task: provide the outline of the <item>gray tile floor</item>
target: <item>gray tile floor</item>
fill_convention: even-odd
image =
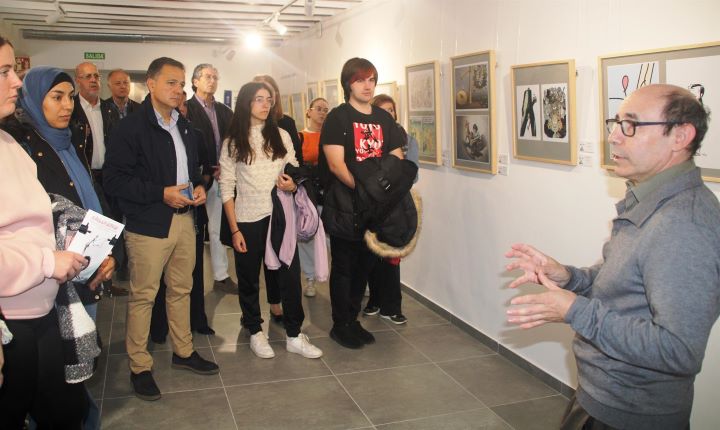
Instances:
[[[249,338],[239,325],[240,311],[236,295],[227,295],[212,290],[212,277],[206,276],[206,310],[216,336],[196,335],[194,343],[201,356],[217,361],[222,371],[217,375],[203,376],[170,368],[171,352],[169,345],[148,345],[155,362],[153,372],[163,396],[158,402],[145,402],[133,396],[124,344],[126,308],[126,298],[103,299],[98,310],[98,326],[105,345],[96,374],[89,382],[89,388],[101,406],[103,429],[207,429],[530,429],[556,429],[568,399],[471,337],[411,297],[404,296],[403,309],[410,322],[401,327],[376,317],[362,317],[362,324],[376,335],[377,342],[360,350],[343,349],[327,336],[331,325],[328,286],[320,283],[316,298],[303,298],[306,319],[303,330],[324,353],[322,359],[312,360],[285,352],[283,327],[267,321],[263,327],[270,339],[277,356],[270,360],[257,359],[249,349]],[[263,314],[268,315],[268,307],[263,302]],[[211,272],[206,256],[206,274]]]

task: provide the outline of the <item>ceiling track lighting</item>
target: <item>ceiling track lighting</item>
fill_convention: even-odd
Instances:
[[[45,22],[52,25],[56,24],[58,21],[66,16],[66,13],[60,4],[58,0],[54,2],[55,9],[45,18]]]
[[[280,13],[276,12],[271,15],[271,17],[266,20],[266,25],[275,31],[278,35],[282,36],[287,33],[287,27],[279,22]]]

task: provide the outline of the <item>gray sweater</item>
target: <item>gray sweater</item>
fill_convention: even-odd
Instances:
[[[720,312],[720,206],[716,197],[704,184],[698,168],[694,168],[663,184],[627,211],[624,200],[617,204],[618,217],[614,219],[611,238],[603,247],[603,263],[583,269],[568,266],[572,276],[565,288],[579,294],[566,316],[566,320],[576,332],[573,348],[577,361],[579,385],[576,395],[579,403],[592,416],[614,427],[626,429],[684,429],[688,423],[692,406],[694,377],[700,371],[710,331]]]

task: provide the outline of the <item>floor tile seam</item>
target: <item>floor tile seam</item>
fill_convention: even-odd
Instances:
[[[222,375],[221,370],[218,374],[223,391],[225,395],[226,399],[233,421],[236,430],[240,430],[237,423],[229,397]],[[217,364],[217,358],[211,345],[210,350],[212,358],[213,358],[213,362]]]
[[[358,409],[363,415],[367,421],[372,427],[373,429],[377,429],[375,425],[368,415],[353,396],[347,388],[338,377],[327,362],[326,363],[324,358],[323,358],[321,359],[324,363],[330,370],[332,377],[334,377],[336,381],[345,392],[347,396],[348,396]]]
[[[233,384],[225,385],[226,388],[245,387],[260,385],[269,384],[275,384],[287,382],[307,381],[317,379],[326,378],[330,378],[335,376],[331,374],[312,376],[306,377],[292,378],[272,380],[254,382],[237,384]]]
[[[509,428],[514,429],[512,425],[504,419],[498,414],[490,408],[490,406],[486,404],[475,395],[467,388],[463,385],[436,363],[433,363],[439,370],[447,376],[461,388],[469,394],[481,404],[492,411],[493,414],[498,417],[499,420],[506,424]]]
[[[427,362],[402,365],[395,366],[391,367],[377,368],[373,369],[361,370],[350,372],[335,373],[333,370],[333,375],[342,376],[360,374],[365,373],[399,369],[415,367],[431,365],[435,364],[430,361]]]
[[[483,358],[493,356],[500,356],[500,354],[491,350],[491,352],[482,354],[478,354],[470,355],[458,358],[449,359],[443,360],[433,360],[433,363],[440,364],[444,364],[456,362],[470,359],[479,358]]]
[[[451,375],[443,369],[436,363],[434,363],[437,368],[444,373],[453,381],[460,387],[468,393],[479,402],[491,411],[499,420],[507,425],[511,430],[516,428],[513,426],[502,417],[493,410],[486,404],[475,395],[469,389],[464,386]]]
[[[188,389],[181,390],[161,391],[162,395],[170,394],[187,393],[199,391],[218,390],[224,388],[221,386],[214,386],[216,387],[211,387]],[[133,398],[137,397],[133,394],[127,394],[129,395],[106,397],[103,402],[107,400],[115,400]]]
[[[510,402],[495,405],[489,406],[488,406],[490,409],[499,407],[512,405],[538,400],[545,399],[553,397],[558,397],[565,398],[562,394],[558,393],[554,394],[544,396],[540,396],[526,399]]]
[[[441,414],[436,414],[432,415],[415,417],[407,419],[380,423],[375,424],[378,426],[405,423],[422,420],[436,418],[444,417],[479,410],[489,410],[494,413],[489,407],[485,406],[481,407],[470,408]]]

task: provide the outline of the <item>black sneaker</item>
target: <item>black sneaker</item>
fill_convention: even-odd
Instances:
[[[330,337],[334,340],[339,344],[344,347],[352,349],[359,349],[363,347],[365,342],[356,335],[355,331],[352,326],[347,324],[341,325],[334,325],[330,332]]]
[[[407,319],[404,315],[400,314],[390,315],[385,315],[381,314],[380,317],[388,320],[397,325],[399,325],[407,323]]]
[[[186,369],[198,374],[209,375],[216,374],[220,371],[218,365],[210,361],[204,359],[194,350],[193,352],[188,358],[182,358],[173,353],[171,367],[178,369]]]
[[[379,313],[380,309],[378,306],[368,305],[363,310],[363,314],[367,316],[371,316],[375,315]]]
[[[374,336],[368,331],[361,326],[360,322],[356,320],[351,325],[355,335],[365,344],[371,344],[375,342]]]
[[[153,401],[160,399],[161,395],[160,391],[153,378],[151,371],[144,371],[137,374],[131,372],[130,379],[136,396],[142,400]]]

